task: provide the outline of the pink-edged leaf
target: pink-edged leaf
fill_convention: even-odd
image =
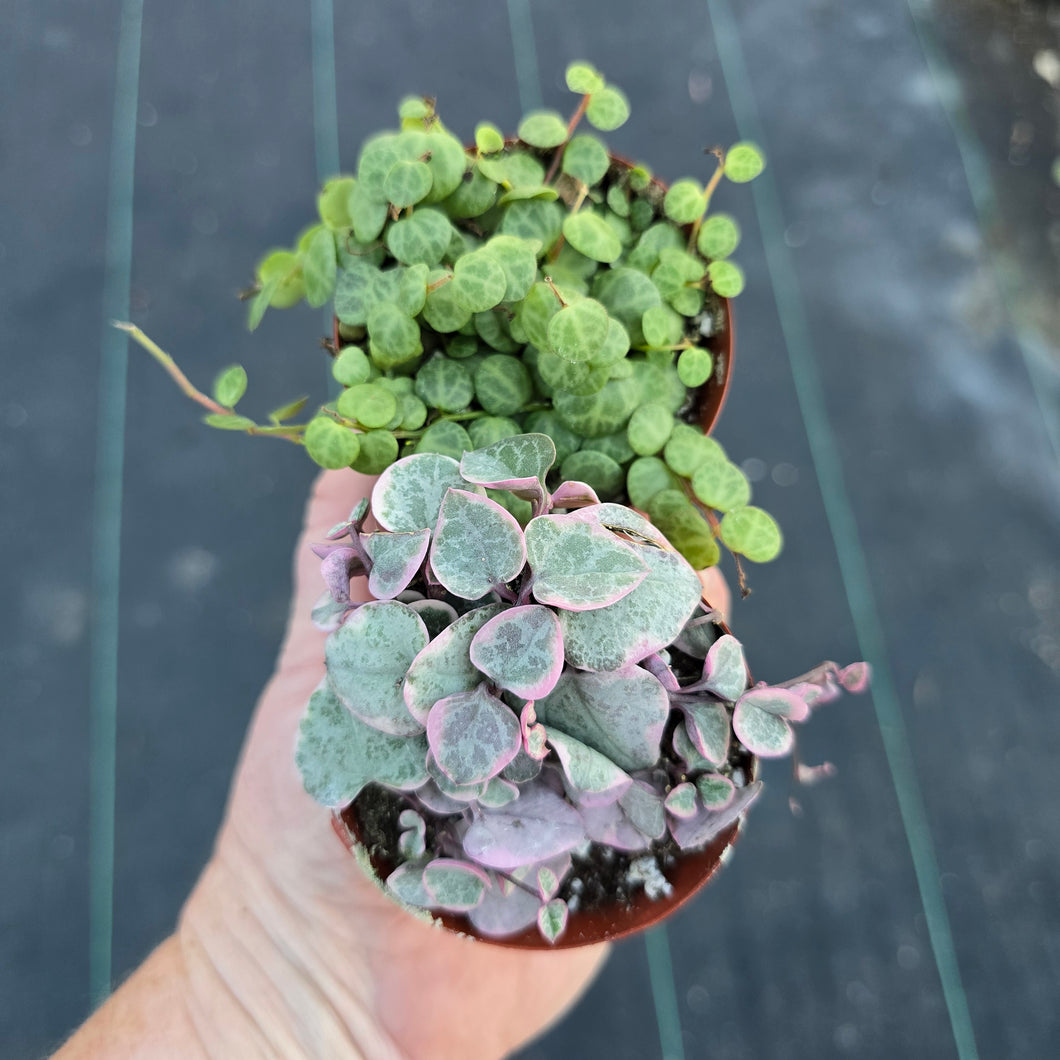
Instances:
[[[868,688],[871,680],[871,668],[867,662],[855,662],[839,670],[839,681],[845,690],[851,693],[858,694],[865,692]]]
[[[697,813],[697,797],[696,786],[688,782],[683,782],[674,786],[665,798],[664,804],[667,811],[675,817],[686,819],[692,818]]]
[[[675,674],[666,661],[661,653],[653,653],[638,664],[652,674],[668,692],[680,692],[680,686]]]
[[[629,666],[609,673],[583,673],[567,670],[561,677],[552,693],[536,703],[537,714],[549,730],[553,726],[604,755],[623,770],[632,771],[653,766],[659,757],[661,740],[670,708],[667,694],[656,678],[640,667]]]
[[[350,599],[350,581],[353,577],[362,576],[365,572],[364,566],[357,552],[351,546],[336,546],[327,548],[326,554],[321,557],[321,575],[334,600],[339,603],[348,603]],[[314,546],[313,550],[317,552],[318,546]]]
[[[446,795],[432,779],[416,791],[416,797],[428,811],[440,815],[449,815],[461,813],[466,809],[466,803]]]
[[[424,529],[433,530],[437,521],[442,500],[449,488],[467,489],[467,484],[460,474],[458,461],[440,454],[425,453],[411,455],[393,463],[380,475],[372,491],[372,511],[380,526],[392,532],[416,532]]]
[[[733,636],[726,634],[718,639],[708,651],[704,665],[701,687],[722,699],[733,702],[746,690],[748,683],[748,672],[742,646]]]
[[[694,818],[686,820],[676,819],[670,821],[670,831],[675,841],[681,849],[686,850],[702,847],[739,818],[757,797],[763,788],[759,780],[747,786],[737,789],[731,802],[723,809],[716,811],[702,810]]]
[[[534,574],[533,595],[540,602],[570,611],[594,610],[615,603],[634,590],[647,577],[648,567],[635,550],[603,527],[580,519],[575,515],[541,515],[528,523],[525,531],[528,561]]]
[[[715,773],[706,773],[696,778],[696,787],[705,808],[711,811],[720,811],[729,805],[734,797],[737,789],[729,778]]]
[[[502,938],[522,931],[536,922],[537,913],[542,903],[537,895],[512,884],[506,880],[500,880],[491,873],[491,884],[479,905],[467,914],[470,922],[480,934],[492,938]]]
[[[674,643],[679,650],[694,658],[705,659],[710,648],[717,640],[721,634],[717,621],[720,616],[714,610],[708,610],[703,614],[695,615],[686,625]]]
[[[709,699],[694,700],[681,696],[676,704],[684,711],[687,734],[697,751],[714,766],[721,766],[727,761],[731,726],[728,712],[721,703]]]
[[[492,604],[466,613],[445,629],[418,653],[408,669],[403,688],[403,698],[411,714],[425,726],[431,708],[440,699],[459,692],[472,691],[481,681],[481,675],[470,661],[469,654],[472,639],[485,623],[502,611],[504,605]]]
[[[311,620],[314,626],[322,632],[331,633],[338,629],[351,605],[347,603],[336,602],[330,591],[325,590],[314,606],[311,612]]]
[[[526,561],[526,548],[522,531],[516,519],[496,502],[463,490],[450,489],[444,497],[430,553],[431,566],[440,584],[456,596],[470,600],[478,600],[496,587],[512,580],[520,573]]]
[[[369,498],[361,498],[352,510],[347,520],[333,526],[326,536],[329,541],[340,539],[351,534],[351,530],[355,532],[360,530],[366,520],[369,509]]]
[[[538,925],[542,935],[547,941],[554,943],[565,931],[568,920],[568,906],[562,899],[554,898],[539,909],[537,916]]]
[[[487,786],[487,782],[460,784],[453,781],[440,767],[432,754],[428,753],[426,757],[426,768],[429,776],[441,793],[451,799],[464,804],[461,809],[466,809],[466,804],[476,802],[484,792]]]
[[[505,610],[485,623],[470,643],[470,661],[498,685],[524,698],[535,699],[548,695],[558,680],[564,664],[563,645],[559,623],[552,611],[540,605],[524,605]]]
[[[785,687],[803,700],[811,710],[840,698],[842,694],[842,688],[834,681],[828,680],[820,683],[798,681],[793,683],[785,683],[777,687]]]
[[[486,447],[464,454],[460,463],[460,472],[467,481],[489,488],[508,490],[522,498],[540,504],[545,496],[544,480],[556,457],[556,450],[552,439],[543,434],[525,434],[502,439]]]
[[[599,843],[629,852],[637,852],[649,849],[653,840],[634,825],[620,801],[600,806],[583,806],[579,808],[587,832],[590,838]]]
[[[426,891],[423,880],[424,864],[411,862],[400,866],[389,875],[386,880],[387,888],[405,904],[421,908],[427,908],[434,904],[430,894]]]
[[[507,806],[482,812],[471,824],[464,837],[464,852],[481,865],[505,871],[546,860],[579,846],[587,837],[580,815],[568,802],[538,780],[524,787],[519,798]]]
[[[689,771],[708,770],[716,768],[719,764],[709,760],[701,754],[688,734],[685,722],[681,721],[676,727],[673,736],[673,748],[678,757],[682,760]]]
[[[352,713],[371,726],[395,735],[409,735],[423,731],[423,724],[409,712],[402,695],[402,682],[414,658],[428,643],[427,630],[419,616],[406,605],[394,601],[366,603],[353,612],[340,628],[327,639],[325,651],[329,684],[342,702]]]
[[[752,704],[759,709],[794,723],[802,722],[809,717],[809,708],[803,699],[791,690],[761,685],[745,692],[738,700],[738,704]]]
[[[592,671],[613,671],[637,662],[673,642],[699,603],[701,587],[698,577],[686,560],[677,553],[650,545],[628,544],[648,566],[649,572],[643,581],[625,596],[608,606],[588,611],[560,610],[559,615],[568,663],[581,669]],[[562,518],[570,518],[595,509],[588,508]]]
[[[824,762],[813,767],[799,762],[796,767],[796,781],[803,785],[812,785],[835,775],[837,771],[833,763],[829,762]]]
[[[534,701],[530,700],[523,707],[520,716],[520,726],[525,754],[534,760],[539,761],[545,758],[549,752],[546,743],[546,731],[543,725],[537,723],[537,716]]]
[[[554,508],[575,509],[601,503],[598,496],[591,486],[583,482],[575,480],[563,482],[552,495],[551,500]]]
[[[423,562],[430,543],[430,530],[425,529],[414,533],[395,533],[383,532],[362,535],[361,540],[372,561],[368,584],[369,591],[376,600],[391,600],[406,589],[415,576]]]
[[[633,824],[643,833],[653,839],[661,839],[666,830],[666,820],[663,799],[651,785],[641,780],[635,780],[631,786],[619,799],[619,803]]]
[[[555,873],[547,866],[542,866],[537,869],[536,880],[538,891],[543,901],[547,901],[553,898],[556,894],[560,886],[560,882]]]
[[[525,737],[524,746],[513,760],[505,768],[502,772],[501,777],[506,780],[519,785],[523,784],[538,777],[542,769],[542,760],[531,756],[525,748]],[[547,755],[547,746],[545,740],[543,727],[541,727],[540,741],[544,755]]]
[[[491,779],[487,785],[485,790],[478,800],[480,805],[484,807],[499,807],[504,806],[515,800],[519,794],[519,786],[498,776]]]
[[[398,850],[401,857],[407,860],[416,860],[423,857],[426,851],[424,834],[422,829],[413,829],[409,828],[400,834],[398,842]]]
[[[570,853],[565,852],[542,862],[525,866],[512,870],[509,875],[513,881],[532,887],[538,887],[538,875],[542,870],[546,870],[556,878],[558,888],[571,870],[572,860]]]
[[[438,858],[425,865],[423,873],[423,888],[432,900],[432,905],[454,912],[466,912],[478,906],[482,901],[489,883],[488,875],[482,868],[469,862],[448,858]]]
[[[741,700],[736,706],[733,716],[733,731],[742,744],[752,753],[764,757],[780,757],[789,753],[794,745],[794,735],[790,726],[786,720],[756,706],[751,702]]]
[[[428,742],[433,756],[441,770],[456,784],[469,785],[484,782],[497,775],[515,756],[521,745],[520,721],[509,707],[490,693],[483,684],[470,692],[458,693],[440,700],[431,709],[426,726]]]
[[[650,542],[661,548],[672,550],[672,547],[664,535],[647,519],[632,509],[622,505],[606,502],[601,504],[585,507],[569,514],[573,517],[604,527],[624,539],[636,542]]]
[[[556,752],[568,781],[574,790],[574,796],[579,805],[598,805],[615,801],[632,784],[632,779],[606,756],[549,725],[547,729],[548,742]]]

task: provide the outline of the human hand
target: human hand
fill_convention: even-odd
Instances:
[[[553,952],[516,950],[462,938],[412,918],[372,883],[334,833],[328,812],[306,795],[293,758],[298,725],[308,699],[324,674],[324,636],[311,625],[309,613],[323,589],[318,560],[309,550],[370,491],[372,480],[348,470],[321,473],[315,484],[295,556],[295,590],[287,633],[277,668],[259,702],[248,733],[215,852],[183,913],[179,936],[188,977],[190,1014],[210,1053],[246,1056],[252,1040],[265,1052],[281,1055],[395,1057],[468,1060],[505,1055],[539,1034],[579,997],[607,957],[606,945]],[[354,599],[368,598],[363,578],[352,585]],[[711,575],[711,601],[718,607],[720,590]]]

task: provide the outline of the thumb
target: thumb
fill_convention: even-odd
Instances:
[[[325,542],[327,533],[332,527],[348,518],[351,511],[361,499],[369,496],[376,479],[349,469],[322,471],[315,481],[306,507],[302,530],[294,554],[294,584],[291,610],[279,664],[281,670],[322,664],[324,635],[314,628],[309,617],[314,606],[326,589],[320,573],[320,559],[312,552],[311,545]],[[350,586],[353,599],[367,599],[366,579],[359,578]]]

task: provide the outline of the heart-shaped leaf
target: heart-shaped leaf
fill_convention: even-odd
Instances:
[[[661,839],[666,830],[666,821],[663,800],[657,792],[646,782],[636,780],[619,799],[619,803],[631,821],[639,831],[653,839]]]
[[[579,805],[597,805],[616,801],[632,782],[629,776],[604,755],[583,743],[550,726],[546,729],[548,742],[557,753],[567,779],[573,791],[573,797]]]
[[[418,908],[429,908],[434,904],[434,900],[424,886],[423,874],[425,866],[421,863],[411,862],[400,866],[387,877],[386,886],[403,903]]]
[[[665,798],[665,809],[674,816],[683,819],[688,819],[695,815],[697,808],[696,786],[689,782],[685,782],[675,785]]]
[[[604,755],[622,769],[630,771],[652,767],[659,758],[661,738],[669,712],[669,700],[665,691],[654,677],[642,669],[633,666],[607,673],[589,673],[565,672],[550,695],[536,702],[535,710],[550,732],[554,726]]]
[[[459,803],[461,813],[467,809],[467,805],[475,802],[484,794],[488,785],[485,781],[467,784],[461,784],[454,781],[445,773],[437,762],[433,754],[427,754],[427,772],[433,783],[444,796]]]
[[[520,788],[515,784],[498,776],[491,779],[478,801],[481,806],[494,808],[504,806],[518,798]]]
[[[457,693],[471,691],[481,682],[481,676],[471,662],[469,656],[471,641],[486,622],[502,611],[504,605],[496,604],[479,608],[462,616],[436,636],[413,660],[406,675],[403,692],[405,702],[411,714],[425,726],[430,710],[438,700]]]
[[[710,770],[717,768],[717,763],[703,756],[693,742],[689,735],[685,722],[680,722],[675,729],[673,736],[673,748],[675,753],[685,764],[687,771]]]
[[[672,548],[666,538],[648,519],[624,505],[606,502],[580,509],[574,513],[570,513],[573,517],[602,526],[626,539],[632,539],[634,543],[651,542],[661,548],[672,551]]]
[[[738,702],[734,711],[732,722],[733,730],[740,742],[751,752],[762,757],[780,757],[789,753],[794,745],[794,735],[789,724],[785,719],[742,699]]]
[[[560,485],[552,495],[552,503],[555,508],[575,509],[599,503],[599,498],[593,489],[586,483],[577,481],[566,481]]]
[[[629,593],[647,577],[648,566],[633,549],[603,527],[578,518],[576,514],[541,516],[530,521],[525,532],[528,561],[534,575],[533,594],[540,602],[573,611],[591,610],[613,604]]]
[[[482,783],[497,775],[515,756],[521,747],[520,721],[508,706],[489,693],[484,684],[469,692],[457,693],[438,701],[431,710],[427,723],[428,742],[435,760],[443,772],[456,784],[465,785]]]
[[[739,818],[762,791],[762,783],[757,781],[747,786],[737,789],[731,802],[721,810],[702,810],[693,818],[686,820],[677,819],[671,821],[670,829],[674,839],[683,850],[687,850],[702,847]]]
[[[541,903],[538,896],[506,880],[493,878],[480,905],[468,913],[469,920],[479,933],[491,938],[501,938],[524,930],[535,922]]]
[[[674,641],[697,606],[702,589],[701,583],[689,564],[678,554],[630,542],[628,546],[642,559],[649,569],[649,575],[627,595],[605,607],[589,611],[559,611],[559,617],[568,661],[578,668],[595,671],[610,671],[637,662]],[[574,517],[592,509],[581,509]]]
[[[451,858],[437,858],[424,867],[422,879],[424,889],[431,899],[432,905],[454,912],[467,912],[480,904],[489,885],[488,874],[477,865]]]
[[[408,738],[389,735],[365,724],[352,715],[328,687],[322,686],[313,693],[306,713],[300,723],[295,759],[307,792],[320,803],[333,808],[344,806],[353,800],[367,784],[374,782],[399,790],[415,790],[427,782],[425,763],[428,742],[422,734]]]
[[[568,918],[568,907],[566,902],[556,897],[540,908],[537,914],[537,923],[542,936],[552,944],[564,933],[567,926]]]
[[[406,589],[423,562],[430,542],[430,530],[424,529],[414,533],[377,533],[363,535],[361,539],[369,556],[373,561],[368,583],[369,591],[377,601],[391,600]]]
[[[728,702],[734,702],[747,690],[748,680],[748,671],[742,646],[736,638],[729,634],[723,634],[708,650],[704,663],[702,680],[696,684],[695,688],[708,691]]]
[[[792,722],[803,722],[809,717],[810,710],[804,699],[791,690],[777,687],[759,686],[747,691],[739,698],[739,702],[746,705],[751,704],[759,709]]]
[[[555,686],[564,665],[563,645],[558,620],[548,608],[534,605],[509,608],[488,621],[475,636],[470,647],[470,657],[475,666],[501,687],[523,698],[536,699],[547,695]]]
[[[429,780],[425,785],[416,791],[416,797],[426,808],[439,815],[446,815],[461,814],[467,810],[467,803],[453,798],[443,792],[436,782]]]
[[[587,837],[580,815],[566,800],[539,781],[533,782],[522,790],[519,798],[507,806],[485,811],[473,821],[464,838],[464,852],[481,865],[503,871],[508,871],[543,861],[579,846]]]
[[[719,767],[727,761],[730,733],[730,721],[728,713],[722,704],[710,699],[687,699],[683,696],[675,701],[685,713],[685,722],[688,735],[697,751],[713,766]]]
[[[467,481],[489,488],[508,490],[527,500],[536,501],[543,497],[545,477],[556,458],[556,448],[551,438],[542,434],[526,434],[502,439],[488,446],[465,454],[460,462],[460,472]]]
[[[453,594],[467,600],[478,600],[496,587],[514,579],[522,570],[526,556],[524,537],[517,521],[497,503],[464,490],[450,488],[443,499],[430,555],[431,566],[439,582]]]
[[[328,638],[325,648],[329,684],[344,705],[363,721],[381,731],[397,735],[411,735],[422,731],[423,726],[408,710],[402,694],[402,682],[414,658],[428,644],[428,634],[422,620],[406,605],[392,601],[367,603],[356,610],[339,629]]]
[[[706,773],[697,778],[695,783],[705,808],[714,811],[723,809],[729,805],[734,797],[736,790],[730,778],[714,773]]]

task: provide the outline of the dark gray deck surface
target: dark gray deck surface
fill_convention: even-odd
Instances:
[[[1057,296],[1038,233],[1060,224],[1060,189],[1048,183],[1049,137],[1060,155],[1049,93],[1018,101],[974,83],[972,125],[960,124],[962,86],[945,64],[987,53],[991,22],[913,0],[674,0],[663,4],[530,2],[534,41],[514,36],[523,94],[566,109],[565,63],[587,56],[630,93],[634,117],[610,141],[669,179],[704,172],[702,146],[752,135],[763,140],[771,166],[755,190],[726,188],[723,205],[741,219],[749,290],[738,300],[736,383],[717,436],[758,477],[756,495],[786,529],[783,560],[753,572],[755,591],[733,620],[765,679],[866,653],[877,666],[877,700],[849,699],[821,714],[804,735],[806,758],[839,763],[835,780],[799,794],[804,814],[791,816],[785,767],[766,768],[767,790],[727,871],[667,929],[679,1028],[666,1014],[668,974],[651,976],[644,941],[625,942],[579,1009],[522,1057],[680,1057],[769,1058],[975,1056],[1032,1060],[1060,1054],[1060,451],[1060,359],[1045,322]],[[121,3],[13,3],[0,7],[0,596],[0,1050],[6,1058],[40,1057],[89,1011],[89,787],[90,624],[97,430],[121,441],[122,422],[97,423],[108,208],[132,126],[113,129]],[[312,469],[294,446],[207,431],[157,367],[135,349],[129,359],[122,487],[113,942],[114,979],[125,976],[166,933],[209,851],[245,724],[274,657],[288,605],[290,553]],[[318,149],[326,160],[334,128],[314,101],[311,5],[188,2],[145,5],[140,55],[133,202],[111,201],[112,226],[132,216],[130,313],[202,383],[233,360],[250,368],[249,402],[260,411],[325,380],[316,345],[323,321],[313,310],[273,314],[252,338],[235,295],[264,247],[285,242],[310,219]],[[334,14],[339,153],[350,168],[360,139],[391,121],[397,99],[411,90],[436,95],[445,121],[466,138],[482,116],[511,129],[521,112],[509,11],[519,27],[526,1],[339,3]],[[1009,130],[1023,117],[1037,127],[1036,176],[1011,158]],[[1036,247],[1020,273],[1021,230]],[[1056,5],[1035,31],[1057,34]],[[1001,216],[982,214],[997,186]],[[112,255],[112,299],[124,265]]]

